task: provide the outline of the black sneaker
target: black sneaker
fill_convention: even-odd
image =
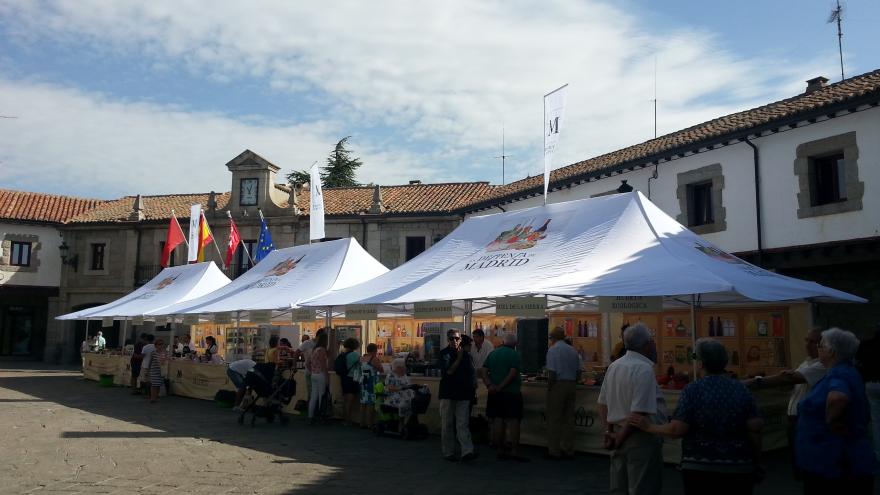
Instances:
[[[461,457],[461,462],[466,462],[471,461],[479,457],[479,453],[471,452]]]

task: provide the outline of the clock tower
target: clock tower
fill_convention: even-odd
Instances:
[[[275,186],[276,176],[280,168],[250,150],[246,150],[225,165],[232,174],[231,196],[227,207],[237,219],[244,215],[258,217],[257,208],[262,209],[264,215],[279,216],[292,211],[281,206],[288,200],[288,193]]]

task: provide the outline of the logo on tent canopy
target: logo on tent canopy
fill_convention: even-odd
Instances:
[[[552,219],[548,217],[539,228],[533,229],[534,220],[530,220],[527,224],[519,223],[512,229],[502,232],[490,243],[484,248],[488,252],[492,252],[510,250],[524,250],[529,249],[535,246],[546,237],[549,224]]]
[[[174,283],[176,279],[179,275],[171,277],[171,276],[165,278],[158,283],[157,286],[152,289],[153,290],[161,290],[165,288]]]
[[[280,278],[295,269],[305,256],[305,254],[298,259],[294,260],[292,257],[284,259],[267,271],[263,278],[253,283],[248,287],[253,288],[265,288],[275,286]]]

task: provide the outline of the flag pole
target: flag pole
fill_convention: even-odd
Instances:
[[[219,257],[222,266],[225,271],[226,268],[225,263],[225,259],[222,254],[216,241],[216,236],[213,235],[213,231],[211,231],[212,242],[214,245]],[[207,220],[204,214],[204,209],[201,213],[202,218],[205,222],[205,225],[208,225]],[[208,227],[210,231],[210,227],[208,226]]]

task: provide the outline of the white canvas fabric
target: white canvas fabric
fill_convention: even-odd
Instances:
[[[212,261],[166,268],[140,288],[110,303],[57,317],[60,320],[92,319],[110,317],[121,319],[144,315],[150,312],[184,301],[192,300],[226,285],[230,280],[217,267]]]
[[[334,289],[340,289],[364,282],[387,272],[387,268],[365,251],[354,239],[347,238],[338,240],[286,248],[273,251],[251,269],[224,287],[202,297],[152,312],[152,315],[201,314],[255,310],[288,310],[297,306],[300,301],[320,295]]]
[[[634,192],[554,204],[497,214],[470,218],[432,248],[405,264],[366,283],[312,299],[302,305],[339,307],[349,304],[392,304],[424,301],[481,299],[517,295],[628,296],[673,296],[709,293],[730,300],[782,301],[814,298],[819,299],[864,302],[861,298],[817,284],[779,275],[754,266],[726,253],[679,224],[638,192]]]

